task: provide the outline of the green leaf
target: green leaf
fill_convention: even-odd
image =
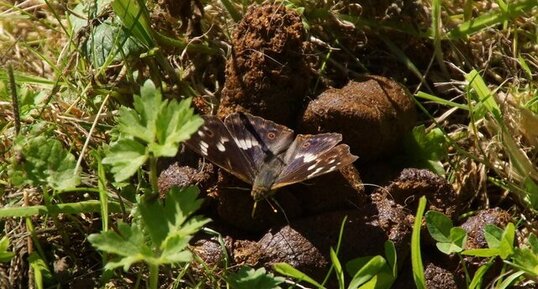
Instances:
[[[156,122],[157,116],[166,105],[166,101],[163,102],[161,92],[157,90],[154,84],[151,80],[147,80],[140,89],[140,96],[136,95],[134,97],[134,110],[129,108],[123,107],[120,109],[120,113],[118,121],[118,128],[121,133],[141,140],[149,144],[154,143],[156,131]]]
[[[518,282],[517,281],[520,277],[526,273],[525,271],[518,271],[507,276],[501,283],[496,285],[495,288],[498,289],[512,288],[512,285],[515,285],[514,281]]]
[[[13,252],[9,251],[8,252],[9,243],[9,239],[5,236],[0,239],[0,262],[9,262],[15,254]]]
[[[387,265],[386,260],[381,256],[375,256],[371,257],[363,257],[354,259],[350,261],[346,264],[346,271],[353,277],[348,287],[349,289],[353,289],[357,288],[372,278],[384,269],[390,272],[391,270]]]
[[[395,278],[396,278],[398,274],[397,254],[396,249],[394,244],[391,240],[387,240],[384,245],[385,251],[385,257],[387,261],[388,265],[391,269],[391,275]]]
[[[175,235],[171,235],[164,240],[161,246],[162,250],[160,257],[160,263],[166,264],[183,263],[188,262],[192,260],[192,253],[186,249],[192,236],[184,236],[176,234]]]
[[[508,223],[503,233],[502,237],[502,241],[499,248],[500,250],[500,257],[504,260],[508,258],[509,256],[513,254],[514,250],[514,249],[515,227],[513,223]]]
[[[173,187],[168,193],[163,205],[157,201],[140,203],[139,207],[145,229],[149,234],[155,247],[159,248],[162,252],[160,255],[160,263],[172,263],[189,262],[192,256],[190,252],[186,250],[192,235],[199,231],[210,220],[198,216],[192,217],[190,216],[201,207],[203,200],[197,198],[200,191],[195,187],[190,187],[183,189]]]
[[[514,254],[510,263],[512,266],[517,268],[536,278],[538,277],[538,255],[530,249],[526,248],[517,248],[514,250]]]
[[[483,248],[481,249],[475,249],[465,250],[461,252],[461,254],[466,255],[474,256],[479,257],[495,257],[499,255],[500,254],[500,250],[497,248]]]
[[[126,138],[124,138],[114,143],[113,143],[108,154],[102,161],[102,163],[112,165],[111,171],[114,175],[115,181],[120,182],[125,180],[135,174],[138,169],[145,163],[148,157],[145,146],[134,140]]]
[[[509,223],[504,230],[503,230],[492,224],[487,224],[484,229],[484,235],[487,242],[489,248],[498,250],[498,254],[502,259],[506,259],[506,258],[513,253],[513,245],[515,234],[515,226],[511,223]]]
[[[190,187],[183,189],[173,187],[167,194],[164,204],[157,202],[141,202],[139,206],[140,212],[146,229],[152,239],[153,243],[159,246],[168,238],[178,236],[182,236],[186,237],[195,233],[205,224],[210,220],[195,218],[187,220],[195,211],[199,209],[203,201],[202,199],[198,199],[198,189],[195,187]]]
[[[414,128],[411,133],[405,136],[403,141],[403,145],[406,156],[406,160],[412,165],[416,167],[428,169],[440,175],[446,174],[442,166],[441,162],[447,155],[448,142],[441,129],[435,128],[428,132],[427,133],[423,124]]]
[[[472,71],[465,75],[468,85],[472,90],[471,96],[473,96],[478,103],[475,108],[472,112],[475,116],[475,119],[482,119],[487,112],[491,113],[495,119],[500,120],[501,118],[501,111],[491,91],[487,86],[484,80],[476,70],[472,70]]]
[[[419,204],[417,210],[411,238],[411,258],[413,273],[413,277],[416,285],[418,289],[422,289],[426,288],[425,284],[426,284],[424,273],[424,269],[423,264],[421,257],[420,237],[421,227],[423,216],[427,201],[425,196],[422,196],[419,200]]]
[[[177,147],[179,143],[189,139],[192,134],[196,132],[203,123],[203,119],[197,116],[194,116],[193,110],[190,109],[191,99],[189,98],[179,103],[173,99],[167,106],[164,106],[156,121],[157,131],[156,137],[157,142],[150,145],[150,149],[155,156],[162,156],[171,157],[177,155]]]
[[[479,267],[476,271],[474,276],[469,285],[469,289],[481,288],[482,282],[483,282],[485,273],[486,273],[493,263],[489,262]]]
[[[530,249],[532,250],[534,254],[538,254],[538,239],[535,234],[531,233],[528,238],[528,241]]]
[[[33,281],[38,289],[45,289],[44,285],[45,281],[52,279],[52,275],[46,263],[37,252],[32,252],[28,257],[28,261],[30,265],[34,274],[34,279]]]
[[[285,279],[281,277],[276,277],[271,273],[266,272],[265,268],[260,268],[256,270],[248,267],[242,267],[238,272],[229,274],[229,275],[226,279],[231,288],[236,289],[277,289],[282,288],[278,285],[283,283]]]
[[[61,141],[43,136],[39,136],[21,140],[17,147],[21,154],[21,160],[16,161],[11,168],[10,173],[11,182],[16,186],[27,185],[37,186],[45,184],[56,190],[61,190],[71,189],[77,186],[80,182],[78,175],[75,171],[75,160],[74,156],[64,149]]]
[[[425,215],[425,217],[427,228],[430,234],[435,241],[442,242],[451,242],[450,235],[450,231],[453,227],[453,223],[448,217],[441,213],[436,211],[428,211]]]
[[[281,274],[295,279],[299,282],[300,282],[304,281],[313,285],[317,287],[318,288],[324,288],[322,285],[304,273],[299,270],[296,269],[292,266],[286,263],[277,263],[273,265],[273,269],[277,272]]]
[[[137,262],[144,261],[148,263],[157,263],[150,248],[144,243],[144,236],[141,229],[137,225],[130,226],[124,223],[120,223],[118,226],[118,232],[112,231],[103,232],[99,234],[91,234],[88,238],[89,242],[95,247],[100,250],[108,253],[118,255],[120,260],[116,261],[110,261],[106,264],[105,269],[110,270],[121,266],[126,272],[131,265]]]
[[[125,31],[122,26],[115,23],[108,19],[94,26],[93,25],[87,40],[83,43],[82,50],[83,54],[87,57],[94,67],[100,67],[108,63],[115,61],[120,61],[129,56],[137,55],[142,51],[142,47],[136,40],[125,33]]]
[[[487,243],[489,248],[499,248],[501,245],[503,230],[495,225],[491,224],[486,224],[484,228],[484,237]]]
[[[442,252],[446,254],[450,254],[460,252],[463,250],[467,235],[466,231],[464,229],[457,227],[453,227],[453,224],[451,220],[443,214],[435,211],[428,211],[425,217],[428,230],[431,236],[437,241],[436,245],[438,249]]]
[[[153,37],[150,22],[149,14],[146,7],[140,5],[144,1],[130,0],[116,0],[112,2],[112,8],[116,15],[120,18],[128,33],[133,35],[136,39],[142,43],[148,48],[152,48],[156,46],[156,43]]]
[[[344,284],[345,284],[343,269],[341,264],[336,253],[333,248],[330,248],[330,257],[335,270],[335,272],[338,282],[340,288],[344,288]]]
[[[147,80],[141,88],[140,95],[134,95],[134,109],[121,107],[118,120],[118,129],[120,133],[120,139],[113,144],[107,157],[103,159],[103,163],[110,164],[116,181],[120,182],[130,177],[145,163],[149,156],[158,157],[171,157],[177,154],[180,142],[187,140],[203,123],[203,119],[194,114],[193,110],[190,106],[190,98],[179,102],[173,100],[169,102],[162,99],[162,94],[155,86],[151,80]]]
[[[467,237],[467,233],[463,228],[459,227],[455,227],[451,229],[450,236],[451,242],[454,249],[450,251],[453,252],[461,252],[465,246],[465,244]]]

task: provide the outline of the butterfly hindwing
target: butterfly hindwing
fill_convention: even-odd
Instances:
[[[337,145],[342,139],[341,134],[331,133],[311,135],[298,135],[286,153],[285,157],[286,165],[273,185],[272,189],[274,189],[302,181],[337,170],[354,162],[358,158],[351,154],[348,146],[344,144]]]
[[[237,177],[243,181],[252,184],[255,177],[255,166],[251,159],[244,154],[244,151],[239,148],[234,139],[222,121],[215,116],[204,116],[204,123],[197,132],[193,134],[189,140],[185,143],[189,148],[223,169],[229,173]]]
[[[251,158],[257,173],[261,166],[270,159],[286,151],[293,139],[294,134],[292,130],[286,127],[265,119],[245,113],[235,113],[227,117],[224,122],[226,127],[236,142],[238,147],[243,150],[245,155]]]

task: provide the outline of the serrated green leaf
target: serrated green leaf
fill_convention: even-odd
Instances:
[[[174,187],[168,193],[163,205],[159,201],[149,202],[143,202],[139,204],[139,208],[144,226],[145,230],[149,233],[154,247],[159,249],[159,264],[166,264],[187,262],[192,259],[192,255],[187,246],[193,235],[202,228],[210,220],[199,216],[190,217],[194,212],[200,208],[203,200],[198,199],[198,188],[192,187],[181,189]]]
[[[145,146],[134,140],[126,138],[124,138],[114,143],[113,143],[107,155],[102,161],[103,164],[108,164],[112,166],[111,170],[117,183],[125,180],[135,174],[138,169],[145,163],[148,157]]]
[[[144,261],[149,263],[156,262],[151,250],[144,242],[144,235],[137,225],[130,226],[124,223],[120,223],[118,226],[118,233],[114,231],[109,231],[98,234],[91,234],[88,238],[89,241],[93,246],[102,251],[119,256],[119,260],[108,262],[104,269],[111,270],[121,266],[126,272],[131,265],[137,262]]]
[[[196,115],[190,105],[192,100],[186,99],[180,102],[163,100],[161,92],[157,89],[151,80],[147,80],[141,88],[140,95],[134,95],[134,109],[124,107],[120,109],[120,115],[118,121],[118,128],[121,134],[140,142],[147,148],[146,154],[150,154],[155,157],[171,157],[176,155],[179,147],[180,142],[187,140],[203,123],[203,119]]]
[[[153,143],[155,141],[156,127],[156,122],[157,116],[166,105],[167,103],[162,101],[162,95],[151,80],[147,80],[140,89],[140,96],[136,95],[134,97],[134,110],[129,108],[121,107],[118,122],[118,128],[121,133],[141,140],[149,144]]]
[[[180,234],[176,234],[168,237],[164,240],[161,246],[163,250],[161,254],[161,263],[166,263],[170,264],[177,263],[183,263],[188,262],[192,260],[192,253],[186,249],[190,240],[190,236],[185,236]]]
[[[173,100],[166,106],[158,116],[157,121],[157,136],[156,134],[157,143],[151,144],[150,149],[156,156],[165,156],[170,157],[177,154],[177,147],[179,143],[188,139],[191,135],[197,131],[199,127],[203,124],[203,120],[199,116],[194,116],[192,108],[190,110],[191,98],[179,102]]]
[[[235,273],[231,273],[227,278],[228,284],[234,289],[250,289],[254,288],[259,289],[277,289],[282,288],[278,285],[283,283],[285,279],[281,277],[276,277],[272,274],[266,272],[265,268],[260,268],[256,270],[251,268],[246,267],[242,267],[239,271]]]
[[[173,187],[168,193],[163,205],[158,202],[142,202],[139,206],[140,212],[147,231],[152,239],[153,243],[160,247],[163,243],[165,239],[177,236],[182,236],[186,238],[196,232],[205,224],[210,220],[199,218],[192,218],[187,220],[195,211],[199,209],[203,201],[202,199],[198,199],[198,189],[195,187],[190,187],[183,189]]]
[[[10,177],[13,184],[18,186],[23,185],[32,185],[36,186],[45,184],[56,190],[64,190],[76,187],[79,183],[79,178],[75,171],[75,160],[74,156],[64,149],[62,143],[56,139],[48,138],[45,136],[37,136],[23,141],[19,149],[22,156],[22,161],[15,162],[12,167],[10,173]]]

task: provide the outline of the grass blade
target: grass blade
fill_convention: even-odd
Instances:
[[[425,196],[422,196],[419,201],[419,205],[418,206],[414,224],[413,229],[411,243],[411,253],[413,273],[413,277],[416,285],[418,289],[426,289],[426,284],[424,274],[424,269],[421,257],[420,236],[422,224],[423,217],[427,201]]]

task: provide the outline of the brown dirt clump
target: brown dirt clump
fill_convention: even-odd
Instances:
[[[492,208],[494,209],[481,210],[475,215],[468,218],[461,226],[468,234],[468,238],[466,244],[466,249],[487,248],[487,243],[484,234],[484,229],[487,224],[492,224],[502,228],[504,228],[512,219],[511,215],[508,212],[498,208]]]
[[[376,76],[365,76],[364,78],[349,83],[341,89],[330,89],[324,92],[315,100],[310,102],[301,120],[299,127],[301,132],[315,133],[326,132],[340,132],[343,136],[343,142],[349,145],[352,153],[359,156],[359,163],[387,157],[394,152],[404,134],[412,128],[416,119],[415,105],[408,91],[396,82],[384,77]]]
[[[380,193],[384,193],[393,198],[395,202],[408,208],[412,211],[416,211],[418,201],[421,196],[426,196],[428,203],[428,210],[434,210],[443,213],[453,219],[456,215],[458,204],[458,197],[452,187],[445,179],[426,169],[421,169],[409,168],[402,171],[398,177],[387,186],[377,190]]]
[[[364,204],[366,197],[362,183],[357,183],[361,180],[350,180],[345,177],[346,171],[335,172],[317,177],[302,183],[290,187],[290,190],[293,194],[301,203],[301,207],[305,212],[305,214],[310,215],[318,213],[340,210],[347,210],[352,209]],[[349,166],[353,169],[353,166]]]
[[[260,6],[251,6],[233,34],[232,41],[233,50],[226,66],[226,79],[222,93],[218,116],[224,117],[235,111],[247,111],[282,124],[292,125],[300,108],[308,86],[310,77],[310,71],[304,59],[303,44],[305,33],[300,17],[296,12],[289,10],[280,4],[267,4]]]
[[[484,229],[487,224],[493,224],[503,229],[512,219],[511,215],[506,211],[498,208],[491,208],[493,209],[480,210],[475,215],[468,218],[461,226],[467,233],[467,240],[465,244],[465,249],[470,249],[487,248],[487,242],[484,233]],[[503,263],[501,259],[497,257],[492,266],[483,277],[483,283],[487,284],[491,282],[501,274]],[[479,267],[487,263],[489,259],[473,256],[465,256],[464,259],[465,263],[470,274],[474,274]],[[458,271],[460,275],[464,276],[464,272]]]
[[[243,239],[244,236],[237,235],[225,237],[225,245],[233,263],[227,266],[246,264],[253,266],[264,266],[269,268],[273,264],[279,262],[287,262],[315,279],[320,280],[326,275],[330,262],[329,250],[337,244],[342,221],[347,217],[339,256],[343,264],[353,258],[364,256],[383,254],[385,241],[390,240],[394,242],[400,259],[405,259],[408,254],[408,244],[411,232],[411,222],[403,208],[381,195],[374,195],[371,203],[362,206],[354,210],[343,210],[316,215],[293,221],[287,225],[270,229],[257,242]],[[198,255],[209,264],[218,266],[223,264],[219,261],[222,256],[215,241],[210,239],[199,239],[193,246]]]
[[[456,279],[453,272],[444,268],[438,266],[432,263],[429,263],[425,265],[424,275],[426,282],[426,288],[433,289],[454,289],[459,288],[456,282]]]

